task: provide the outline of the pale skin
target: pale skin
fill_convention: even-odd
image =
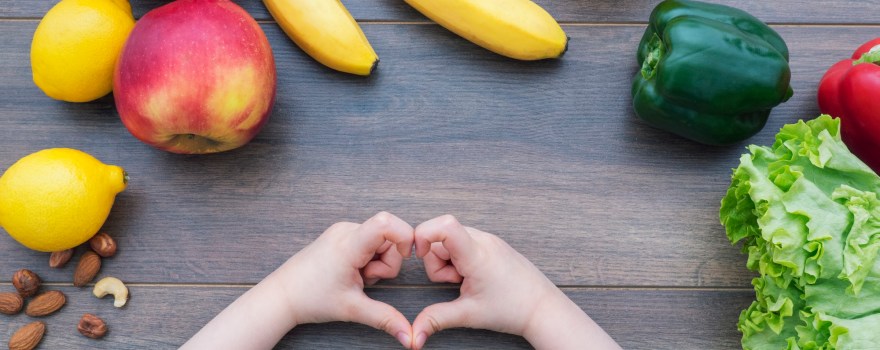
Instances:
[[[361,323],[383,331],[394,337],[407,349],[422,349],[430,335],[445,329],[461,327],[485,329],[522,336],[537,349],[620,349],[616,342],[529,261],[497,236],[461,225],[454,217],[447,215],[424,222],[414,229],[404,221],[383,211],[361,224],[342,222],[330,227],[319,237],[221,312],[185,344],[181,349],[271,349],[292,329],[300,324],[340,321]],[[459,297],[452,301],[431,305],[422,310],[412,324],[392,306],[369,298],[363,291],[364,286],[398,276],[403,258],[411,256],[413,243],[418,257],[422,259],[429,279],[435,282],[461,283]]]

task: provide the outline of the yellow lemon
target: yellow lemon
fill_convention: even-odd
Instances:
[[[62,0],[46,13],[35,31],[31,47],[31,63],[34,82],[46,95],[55,99],[71,102],[85,102],[94,100],[108,94],[112,89],[112,83],[115,64],[127,38],[135,24],[130,5],[126,0]]]
[[[17,241],[30,249],[47,252],[59,251],[75,247],[89,240],[103,225],[118,193],[125,189],[128,178],[124,170],[118,166],[105,164],[88,154],[77,150],[65,148],[54,148],[40,151],[24,157],[7,169],[0,179],[0,225]]]

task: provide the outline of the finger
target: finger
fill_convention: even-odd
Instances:
[[[403,256],[410,256],[413,239],[413,229],[409,224],[397,217],[387,212],[380,212],[363,223],[356,231],[356,236],[355,243],[358,250],[364,252],[375,252],[387,241],[393,242],[397,247],[398,252]]]
[[[376,250],[375,254],[380,255],[384,253],[394,246],[394,243],[390,241],[386,241]]]
[[[349,308],[353,314],[351,316],[350,321],[362,324],[384,331],[397,339],[405,348],[409,349],[412,341],[412,329],[408,320],[395,308],[387,304],[374,300],[362,293],[355,303],[354,307]]]
[[[439,303],[426,307],[415,319],[412,326],[412,334],[414,335],[413,348],[417,350],[423,347],[428,337],[435,333],[445,329],[460,327],[469,327],[468,320],[470,316],[466,302],[462,299],[458,299],[450,302]]]
[[[367,278],[362,275],[362,277],[364,281],[364,285],[374,285],[380,281],[382,279],[376,278]]]
[[[438,257],[444,260],[451,260],[451,258],[448,251],[442,244],[443,243],[432,243],[431,248],[431,252],[433,253]]]
[[[386,251],[380,254],[377,259],[371,261],[362,269],[366,284],[374,284],[380,279],[389,279],[397,277],[399,273],[402,264],[403,258],[396,249],[386,249]]]
[[[437,242],[441,242],[450,255],[456,259],[462,259],[466,261],[474,254],[473,241],[470,235],[460,223],[451,215],[446,215],[432,219],[421,224],[415,229],[414,237],[416,245],[416,255],[423,258],[430,250],[431,243]]]
[[[423,257],[423,261],[426,273],[430,281],[435,282],[460,283],[463,281],[463,277],[447,259],[444,259],[438,256],[438,255],[433,248],[428,254]]]

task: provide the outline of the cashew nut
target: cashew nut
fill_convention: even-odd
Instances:
[[[109,294],[115,295],[114,306],[118,308],[122,307],[126,304],[128,297],[128,288],[124,285],[122,281],[114,277],[105,277],[96,283],[94,287],[93,294],[100,299]]]

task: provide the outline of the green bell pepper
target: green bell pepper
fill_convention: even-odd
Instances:
[[[666,0],[655,7],[639,46],[637,56],[641,69],[635,77],[632,87],[633,106],[637,115],[651,125],[701,143],[712,145],[723,145],[745,140],[761,130],[769,117],[771,109],[792,96],[787,46],[781,37],[767,25],[744,11],[726,6],[686,0]]]

